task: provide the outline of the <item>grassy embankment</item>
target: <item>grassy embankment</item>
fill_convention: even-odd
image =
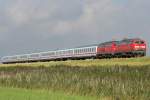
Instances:
[[[51,91],[55,92],[58,91],[62,91],[66,94],[70,95],[75,94],[73,95],[89,96],[99,98],[105,98],[123,100],[134,100],[146,100],[150,99],[150,58],[132,58],[130,59],[111,59],[98,60],[72,61],[50,62],[42,63],[22,64],[18,64],[0,65],[0,85],[1,87],[5,87],[24,88],[33,90],[37,89],[41,89],[47,91]],[[29,99],[24,99],[27,100],[31,100]]]

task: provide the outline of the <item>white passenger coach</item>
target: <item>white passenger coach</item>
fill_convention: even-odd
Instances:
[[[71,49],[58,50],[54,51],[42,52],[38,53],[26,54],[21,55],[9,56],[4,57],[1,59],[3,63],[14,63],[27,62],[42,61],[60,60],[73,59],[78,59],[87,58],[96,57],[97,51],[97,46],[90,46],[88,47],[83,47]]]

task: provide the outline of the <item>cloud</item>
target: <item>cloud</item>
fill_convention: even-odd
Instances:
[[[128,0],[124,2],[116,0],[12,0],[0,0],[0,45],[2,49],[1,55],[9,55],[18,53],[22,53],[47,50],[59,48],[67,48],[87,44],[98,43],[104,41],[115,39],[121,39],[125,37],[141,37],[145,39],[149,42],[149,37],[150,15],[148,10],[150,9],[150,1],[146,0]]]

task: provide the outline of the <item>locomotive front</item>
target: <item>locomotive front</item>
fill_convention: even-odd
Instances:
[[[145,56],[146,54],[146,42],[144,40],[138,39],[133,39],[132,42],[133,53],[137,56]]]

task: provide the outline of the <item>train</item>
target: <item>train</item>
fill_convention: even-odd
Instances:
[[[95,59],[112,58],[130,57],[141,57],[146,56],[146,41],[143,40],[139,38],[134,38],[130,39],[124,39],[117,41],[109,41],[93,45],[79,47],[70,49],[56,50],[52,51],[35,53],[18,55],[12,56],[5,56],[1,58],[1,62],[4,64],[15,63],[24,63],[33,62],[50,61],[56,61],[69,60],[67,59],[72,60],[77,59],[75,60],[84,59]]]

